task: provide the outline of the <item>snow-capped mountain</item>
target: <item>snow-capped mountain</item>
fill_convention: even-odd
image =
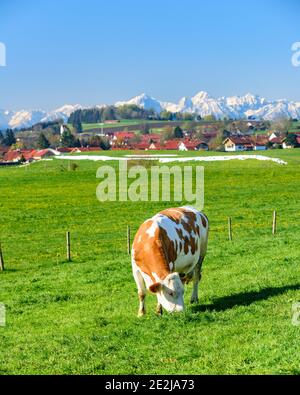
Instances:
[[[246,116],[255,116],[256,118],[273,120],[273,119],[285,117],[283,118],[299,118],[300,112],[300,102],[289,102],[285,100],[279,100],[267,104],[262,107],[255,110],[251,110],[246,111]]]
[[[55,121],[62,118],[64,122],[66,122],[71,113],[78,109],[82,109],[82,106],[78,104],[74,105],[65,105],[55,110],[49,112],[42,110],[26,110],[14,111],[0,110],[0,129],[10,128],[14,129],[19,128],[26,128],[31,126],[39,122]]]
[[[78,104],[74,105],[65,105],[55,110],[48,113],[40,120],[41,122],[54,121],[58,119],[63,119],[64,122],[68,122],[67,121],[72,112],[73,112],[84,107]]]
[[[147,95],[148,94],[143,93],[142,94],[133,98],[128,101],[123,101],[125,102],[120,101],[115,103],[116,106],[121,106],[125,104],[131,105],[129,104],[131,104],[147,109],[152,109],[156,112],[159,113],[163,110],[162,103],[158,100]]]
[[[296,118],[300,119],[300,102],[295,102],[284,100],[268,100],[257,95],[253,95],[249,93],[243,96],[236,96],[215,98],[211,96],[207,92],[201,91],[191,98],[184,97],[176,103],[161,101],[144,93],[127,101],[117,101],[114,106],[120,106],[126,104],[134,104],[148,110],[152,109],[157,113],[166,110],[174,113],[181,112],[195,113],[201,116],[213,115],[218,119],[226,118],[241,119],[246,119],[250,117],[258,119],[274,120],[278,118]],[[29,127],[36,123],[56,120],[61,119],[66,122],[71,113],[76,110],[85,108],[77,103],[76,105],[65,105],[53,111],[35,110],[24,110],[18,111],[0,110],[0,129],[11,128],[15,129],[20,128]],[[104,104],[93,106],[96,108],[101,108],[106,106]]]
[[[278,118],[300,118],[300,102],[292,102],[285,100],[279,100],[269,101],[262,97],[255,95],[249,93],[243,96],[236,96],[215,98],[211,96],[206,92],[201,91],[191,98],[184,97],[177,103],[163,102],[151,97],[144,93],[129,100],[129,101],[118,102],[114,105],[118,106],[125,104],[135,104],[148,110],[152,109],[159,113],[163,109],[172,112],[183,112],[196,113],[203,117],[209,115],[213,115],[218,119],[226,118],[245,119],[251,116],[258,119],[274,120]]]
[[[20,127],[21,124],[22,126],[23,127],[29,127],[34,124],[47,117],[47,113],[45,111],[41,110],[34,110],[32,111],[22,110],[20,111],[14,112],[10,119],[9,118],[8,126],[13,129],[16,128]]]

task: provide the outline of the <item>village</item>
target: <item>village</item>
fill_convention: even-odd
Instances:
[[[103,131],[97,134],[82,133],[81,138],[83,143],[85,137],[90,144],[86,143],[78,146],[68,146],[59,143],[57,147],[51,147],[40,149],[34,149],[18,147],[14,143],[11,147],[0,145],[0,166],[6,166],[23,164],[47,159],[64,154],[85,153],[106,150],[156,151],[216,151],[227,152],[250,151],[262,151],[270,149],[290,149],[300,147],[300,133],[296,132],[292,135],[285,133],[273,131],[267,131],[262,134],[246,133],[236,130],[229,132],[221,133],[215,128],[209,128],[201,134],[201,138],[199,138],[199,133],[193,130],[183,130],[177,125],[169,135],[151,131],[145,134],[134,131],[123,130],[110,132],[109,130]],[[68,125],[61,125],[61,136],[69,131]],[[102,148],[100,142],[105,140],[107,144],[106,148]],[[215,144],[218,139],[220,144]],[[16,138],[17,142],[21,139]]]

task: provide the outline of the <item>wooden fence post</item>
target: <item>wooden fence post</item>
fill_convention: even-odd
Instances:
[[[4,271],[4,261],[2,251],[1,241],[0,243],[0,271]]]
[[[130,227],[128,224],[127,229],[127,251],[130,256],[131,251],[131,247],[130,232]]]
[[[272,234],[275,235],[276,233],[277,218],[277,214],[275,210],[273,212],[273,219],[272,230]]]
[[[230,241],[232,241],[232,222],[231,217],[228,217],[228,236]]]
[[[67,254],[67,260],[70,261],[71,261],[71,255],[70,240],[70,233],[68,230],[66,233],[66,238]]]

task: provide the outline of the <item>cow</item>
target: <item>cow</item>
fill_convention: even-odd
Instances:
[[[193,290],[190,303],[198,303],[198,287],[201,276],[201,267],[207,250],[209,223],[205,214],[192,207],[179,207],[164,210],[144,222],[140,227],[134,238],[131,254],[132,269],[138,292],[139,304],[138,316],[143,316],[145,312],[145,298],[147,290],[157,295],[157,314],[162,314],[163,308],[170,312],[182,312],[184,308],[184,285],[193,279]]]

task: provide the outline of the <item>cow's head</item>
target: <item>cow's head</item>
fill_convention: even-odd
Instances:
[[[155,283],[150,286],[149,289],[151,292],[156,294],[159,302],[168,312],[182,312],[184,309],[184,297],[183,299],[184,291],[184,287],[178,273],[170,273],[165,279],[160,282]]]

